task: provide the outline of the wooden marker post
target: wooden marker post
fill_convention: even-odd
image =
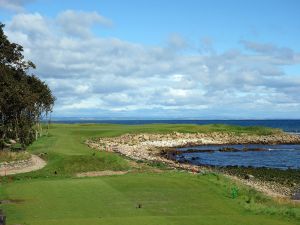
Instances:
[[[6,225],[6,216],[4,215],[2,210],[0,210],[0,225]]]

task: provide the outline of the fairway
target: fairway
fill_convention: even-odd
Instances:
[[[139,224],[151,225],[158,224],[187,225],[192,224],[215,225],[269,225],[299,224],[300,208],[289,204],[279,204],[253,191],[240,187],[238,197],[233,199],[231,195],[231,188],[236,186],[220,175],[212,174],[195,175],[183,171],[171,170],[160,166],[161,172],[153,172],[151,166],[145,163],[132,162],[115,153],[97,152],[96,154],[84,144],[84,140],[93,136],[114,136],[129,132],[158,132],[179,131],[192,132],[210,129],[225,129],[219,126],[206,127],[191,125],[151,125],[139,126],[117,125],[55,125],[51,126],[48,136],[42,137],[30,147],[30,151],[37,154],[42,153],[44,158],[48,161],[48,165],[42,170],[25,174],[20,174],[8,179],[3,179],[0,188],[0,199],[20,200],[16,203],[0,205],[8,217],[8,224],[37,225],[106,224],[126,225]],[[124,175],[87,178],[75,178],[74,175],[78,172],[95,171],[99,170],[129,170],[128,174]],[[135,164],[141,165],[138,170]],[[230,129],[241,129],[232,127]]]

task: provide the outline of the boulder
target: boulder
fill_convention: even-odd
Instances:
[[[300,190],[296,192],[292,195],[292,200],[300,200]]]
[[[254,177],[254,176],[250,174],[246,174],[244,178],[248,180],[255,178]]]
[[[10,144],[16,144],[17,142],[15,140],[11,139],[9,141]]]
[[[232,147],[222,147],[224,148],[220,148],[219,151],[222,152],[236,152],[241,151],[237,149]]]

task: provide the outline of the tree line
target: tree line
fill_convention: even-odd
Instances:
[[[19,142],[23,148],[24,147],[32,143],[40,133],[41,128],[40,123],[41,119],[51,113],[54,105],[55,99],[48,85],[33,74],[29,74],[29,72],[36,68],[33,62],[24,59],[23,51],[23,47],[20,45],[9,41],[3,30],[4,24],[0,23],[0,107],[0,149],[10,146],[9,142]]]

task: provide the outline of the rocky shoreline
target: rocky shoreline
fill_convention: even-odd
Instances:
[[[207,133],[184,133],[172,132],[174,133],[162,134],[151,134],[147,133],[135,134],[127,134],[116,137],[96,138],[85,141],[90,148],[106,151],[116,152],[135,160],[144,160],[164,163],[173,168],[191,171],[195,173],[206,172],[220,172],[219,169],[207,166],[199,166],[177,162],[170,159],[163,153],[176,147],[193,146],[197,145],[226,144],[266,144],[270,145],[277,144],[300,144],[300,136],[282,132],[278,132],[271,135],[257,135],[226,133],[217,132]],[[234,179],[238,179],[245,184],[251,186],[272,196],[283,197],[291,197],[295,189],[275,182],[268,182],[260,180],[250,176],[248,179],[244,179],[226,172],[226,170],[221,171]]]

